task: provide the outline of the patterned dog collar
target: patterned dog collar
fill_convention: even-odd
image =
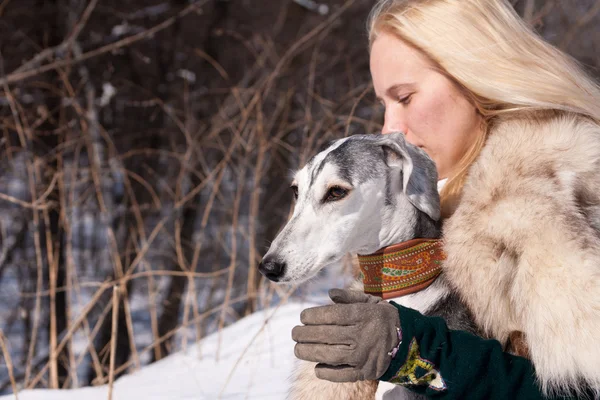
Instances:
[[[442,248],[442,241],[438,239],[414,239],[406,242],[384,248],[370,255],[358,255],[359,262],[365,293],[375,295],[387,300],[416,292],[426,288],[441,274],[442,262],[447,258]]]

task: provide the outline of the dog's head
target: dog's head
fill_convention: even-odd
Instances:
[[[258,269],[270,280],[282,283],[302,282],[316,275],[318,271],[328,265],[339,261],[347,253],[371,254],[382,247],[414,238],[418,213],[423,213],[436,222],[440,216],[440,210],[435,163],[422,150],[407,143],[401,133],[384,135],[357,135],[335,141],[326,149],[315,156],[295,174],[291,187],[296,198],[296,203],[292,217],[274,240]]]

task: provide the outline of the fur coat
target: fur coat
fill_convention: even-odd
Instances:
[[[564,113],[548,113],[534,116],[505,118],[494,125],[484,148],[469,171],[459,205],[444,225],[444,239],[448,258],[445,265],[446,276],[471,309],[478,324],[490,336],[506,344],[510,331],[520,331],[525,334],[530,356],[544,390],[552,392],[581,387],[583,382],[596,393],[600,393],[600,127],[585,118]]]

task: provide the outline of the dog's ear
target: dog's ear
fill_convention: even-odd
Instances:
[[[390,133],[382,136],[377,142],[383,149],[387,164],[391,167],[400,167],[402,170],[403,182],[402,181],[404,193],[412,204],[418,209],[426,214],[434,220],[438,221],[440,217],[440,200],[437,188],[437,172],[435,164],[425,152],[418,148],[406,142],[403,133]]]

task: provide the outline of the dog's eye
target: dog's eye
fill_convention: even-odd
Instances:
[[[343,198],[347,195],[349,191],[348,190],[338,186],[332,186],[328,191],[325,196],[324,201],[327,202],[339,200]]]
[[[294,185],[290,186],[290,188],[292,191],[295,199],[298,199],[298,187]]]

